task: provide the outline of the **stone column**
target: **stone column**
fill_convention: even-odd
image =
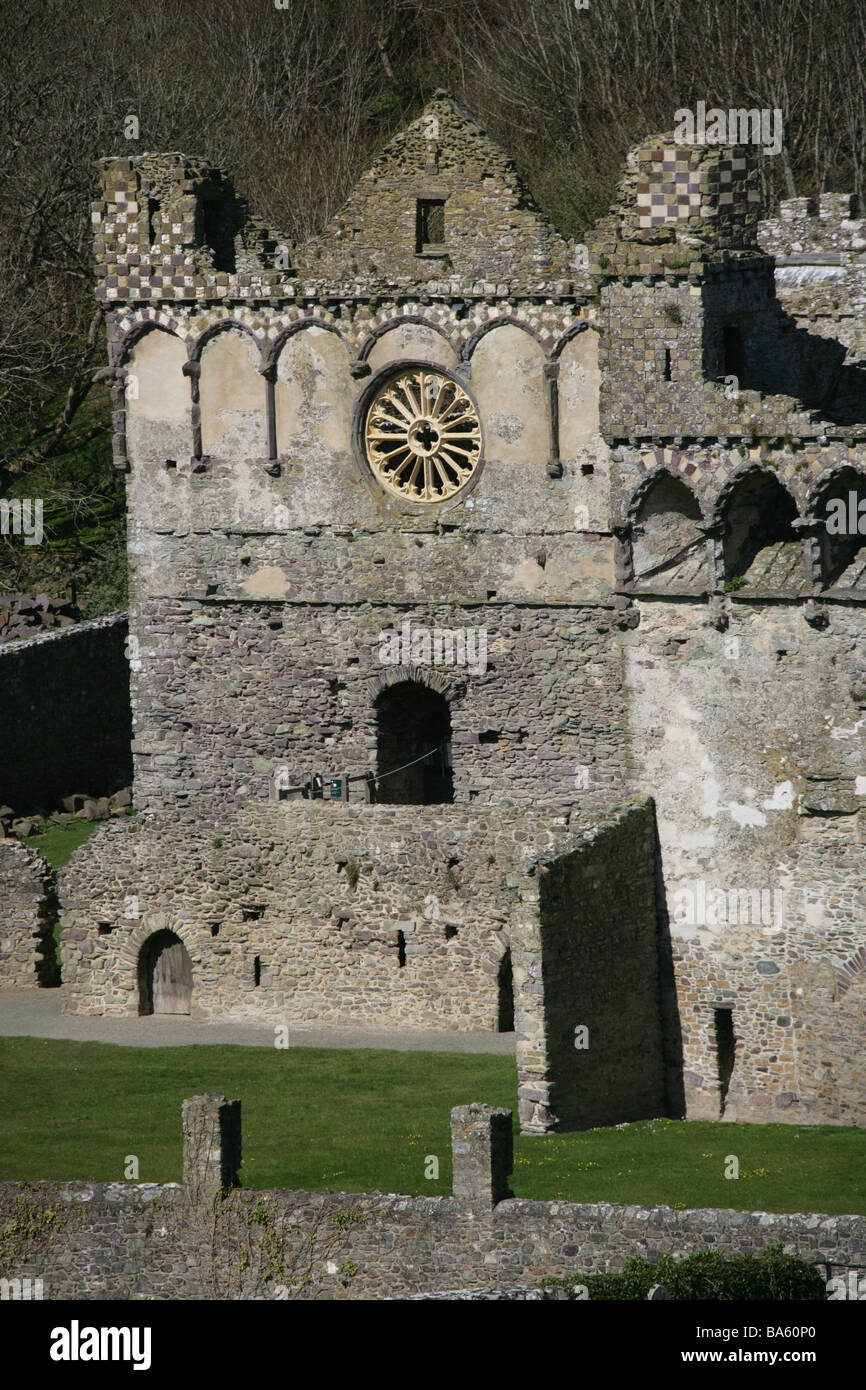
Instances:
[[[453,1173],[453,1196],[485,1202],[491,1206],[512,1195],[507,1184],[513,1167],[512,1113],[509,1109],[495,1108],[479,1103],[452,1108],[451,1119]]]
[[[197,1203],[211,1203],[218,1192],[237,1185],[241,1156],[241,1100],[227,1101],[223,1095],[207,1094],[185,1099],[182,1106],[183,1128],[183,1182],[191,1200]]]

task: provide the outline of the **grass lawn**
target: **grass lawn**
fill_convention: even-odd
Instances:
[[[23,842],[35,849],[56,869],[64,866],[77,848],[86,841],[99,822],[82,819],[74,820],[66,824],[49,823],[41,834],[30,836]]]
[[[123,1180],[125,1156],[138,1156],[140,1182],[181,1180],[180,1105],[184,1097],[213,1090],[242,1101],[245,1186],[439,1194],[451,1191],[449,1108],[475,1100],[517,1108],[514,1060],[499,1056],[359,1050],[208,1047],[142,1049],[26,1038],[1,1038],[0,1043],[0,1180]],[[866,1214],[866,1131],[850,1127],[723,1124],[658,1120],[547,1138],[516,1138],[513,1188],[517,1196],[544,1199]],[[733,1153],[740,1160],[739,1180],[724,1179],[725,1158]],[[428,1155],[439,1158],[439,1180],[424,1179]]]

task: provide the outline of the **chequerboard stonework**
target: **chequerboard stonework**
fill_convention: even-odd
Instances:
[[[98,292],[105,306],[116,413],[115,461],[127,476],[136,819],[98,829],[61,876],[65,1007],[84,1013],[190,1011],[195,1015],[516,1030],[521,1122],[528,1132],[654,1116],[866,1123],[866,556],[855,518],[866,489],[866,398],[860,361],[863,228],[849,199],[760,224],[757,158],[750,148],[683,146],[661,134],[632,153],[613,209],[578,247],[546,225],[509,161],[450,95],[442,93],[390,144],[322,236],[295,247],[251,216],[224,174],[177,153],[105,160],[94,218]],[[787,280],[772,251],[820,263],[827,220],[844,276],[830,314],[812,332],[806,282]],[[842,501],[854,530],[827,526]]]

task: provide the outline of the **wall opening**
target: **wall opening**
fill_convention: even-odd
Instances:
[[[148,938],[141,947],[138,964],[139,1015],[166,1014],[190,1014],[193,979],[191,959],[183,943],[176,934],[168,930],[161,930]]]
[[[664,379],[667,383],[671,381],[671,352],[670,348],[666,348],[665,351],[664,374]]]
[[[440,804],[453,802],[453,778],[451,764],[451,727],[448,703],[442,695],[419,682],[403,681],[384,690],[376,700],[377,728],[377,770],[376,799],[383,804]]]
[[[416,203],[416,254],[422,254],[431,250],[444,248],[445,236],[444,212],[445,206],[444,199],[418,199]]]
[[[147,200],[148,236],[150,245],[153,246],[157,244],[159,240],[159,229],[160,207],[159,201],[149,196]]]
[[[726,581],[745,579],[756,560],[760,561],[750,579],[759,581],[779,553],[779,546],[789,547],[796,577],[802,568],[802,543],[793,527],[798,512],[793,497],[771,472],[756,470],[742,479],[733,492],[724,511],[726,530],[724,545]]]
[[[514,999],[512,962],[510,948],[506,948],[500,960],[498,970],[498,1012],[497,1031],[502,1032],[514,1032]]]
[[[397,940],[398,962],[399,967],[404,967],[406,963],[406,948],[405,935],[402,930],[398,930],[397,935]]]
[[[254,986],[257,987],[261,985],[261,958],[255,955],[253,965],[253,978]]]
[[[734,1067],[736,1044],[732,1009],[728,1007],[714,1008],[714,1019],[720,1104],[720,1118],[725,1113],[728,1091]]]

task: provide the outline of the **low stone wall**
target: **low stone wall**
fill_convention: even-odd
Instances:
[[[0,1184],[0,1232],[4,1233],[2,1278],[40,1280],[47,1299],[367,1299],[475,1291],[522,1296],[546,1278],[620,1271],[632,1255],[654,1264],[666,1256],[682,1258],[708,1248],[730,1258],[758,1254],[774,1245],[818,1268],[826,1281],[840,1275],[856,1288],[866,1264],[866,1219],[858,1216],[785,1215],[727,1210],[693,1210],[518,1200],[507,1196],[512,1161],[511,1112],[477,1103],[452,1109],[453,1196],[435,1197],[295,1191],[240,1192],[235,1187],[241,1160],[241,1103],[210,1093],[183,1101],[183,1185],[74,1183]]]
[[[14,840],[0,840],[0,988],[32,988],[36,986],[53,986],[59,982],[53,929],[57,914],[56,880],[53,871],[37,851]]]
[[[545,1278],[619,1271],[631,1255],[654,1263],[665,1256],[683,1257],[709,1248],[728,1257],[757,1254],[773,1244],[815,1266],[826,1280],[852,1270],[866,1276],[866,1219],[858,1216],[798,1215],[506,1200],[493,1207],[467,1198],[273,1191],[243,1193],[240,1208],[229,1203],[220,1217],[190,1206],[180,1185],[66,1184],[0,1184],[0,1205],[19,1198],[46,1203],[60,1215],[55,1236],[8,1272],[15,1277],[43,1277],[46,1299],[226,1299],[239,1298],[368,1299],[467,1289],[499,1289],[538,1284]],[[269,1232],[271,1249],[279,1252],[272,1279],[264,1279],[257,1239]],[[250,1226],[242,1217],[258,1212]]]
[[[76,793],[107,794],[132,782],[129,664],[126,656],[127,614],[119,613],[0,647],[0,706],[4,712],[0,727],[0,804],[8,803],[20,814],[36,810],[58,808],[62,797]]]

